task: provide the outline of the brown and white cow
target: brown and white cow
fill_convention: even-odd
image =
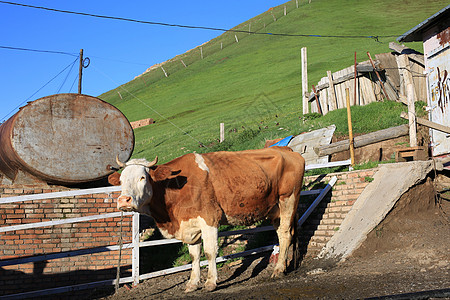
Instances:
[[[218,252],[218,224],[249,225],[269,217],[276,229],[280,245],[280,253],[272,277],[282,274],[286,269],[288,248],[292,242],[296,227],[296,213],[303,180],[305,162],[302,156],[286,147],[273,147],[265,149],[236,152],[217,152],[202,154],[193,153],[182,156],[166,164],[156,165],[157,157],[152,163],[142,159],[132,159],[125,164],[116,159],[119,166],[125,168],[120,176],[122,192],[118,200],[118,209],[125,211],[136,211],[152,216],[164,237],[178,239],[187,244],[193,261],[190,279],[185,292],[196,290],[200,280],[200,254],[202,237],[204,250],[208,261],[208,276],[204,288],[210,291],[216,289],[217,273],[215,260]]]

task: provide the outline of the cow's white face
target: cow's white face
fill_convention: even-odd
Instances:
[[[139,165],[127,165],[124,169],[120,177],[122,189],[121,195],[118,199],[118,209],[125,211],[136,211],[142,213],[149,214],[148,205],[153,195],[153,191],[149,174],[148,175],[149,168]]]

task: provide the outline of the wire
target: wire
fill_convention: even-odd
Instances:
[[[311,37],[334,38],[369,38],[379,42],[378,38],[385,38],[396,37],[399,35],[387,35],[383,36],[379,35],[329,35],[307,34],[295,34],[279,33],[261,32],[220,28],[203,26],[198,26],[177,24],[158,22],[146,21],[128,18],[102,15],[80,12],[71,11],[51,8],[18,3],[0,0],[0,3],[19,6],[50,11],[62,13],[79,15],[98,18],[131,22],[152,25],[193,29],[213,30],[214,31],[231,32],[264,35],[282,36],[291,37]]]
[[[63,86],[66,82],[73,68],[73,67],[77,61],[79,59],[76,59],[72,64],[69,71],[68,71],[66,76],[59,88],[56,94],[59,94]]]
[[[107,78],[121,89],[126,92],[142,104],[151,110],[156,114],[176,128],[181,132],[186,135],[188,136],[195,141],[202,147],[208,148],[208,147],[184,130],[178,126],[169,119],[164,116],[146,103],[123,86],[114,81],[113,79],[103,72],[95,67],[93,67],[93,68]]]
[[[55,76],[46,83],[34,93],[32,95],[22,102],[17,106],[1,119],[2,120],[6,120],[7,116],[8,117],[19,108],[23,105],[31,98],[35,95],[45,87],[56,78],[61,74],[68,68],[75,63],[78,58],[77,56],[77,59],[66,67]]]
[[[17,50],[26,51],[43,53],[60,54],[68,55],[76,57],[78,57],[78,55],[72,53],[57,51],[45,50],[41,50],[25,48],[14,47],[4,46],[0,46],[0,48],[4,49],[13,50]]]

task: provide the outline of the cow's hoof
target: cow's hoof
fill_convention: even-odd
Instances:
[[[275,269],[271,277],[272,278],[279,278],[283,276],[284,275],[284,271]]]
[[[190,284],[188,283],[185,290],[185,293],[189,293],[197,290],[198,289],[198,285],[192,284]]]
[[[205,290],[210,292],[215,290],[217,285],[215,284],[217,283],[209,282],[207,281],[205,284]]]

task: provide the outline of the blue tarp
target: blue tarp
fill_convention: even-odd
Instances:
[[[292,135],[290,136],[289,136],[283,139],[276,143],[269,147],[278,146],[287,146],[291,140],[294,136]]]

